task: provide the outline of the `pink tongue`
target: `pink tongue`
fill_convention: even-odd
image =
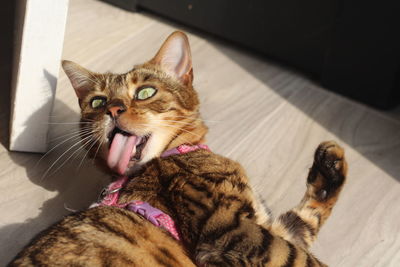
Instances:
[[[123,135],[120,133],[116,133],[112,141],[107,160],[107,163],[110,168],[116,171],[121,175],[125,174],[125,172],[128,166],[131,156],[135,154],[136,150],[136,142],[137,136],[134,135],[130,136]]]

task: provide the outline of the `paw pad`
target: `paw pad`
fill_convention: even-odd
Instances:
[[[345,179],[347,168],[347,164],[344,155],[344,151],[336,142],[332,141],[328,141],[320,144],[317,149],[315,153],[314,162],[312,167],[308,178],[308,182],[314,186],[316,194],[320,200],[325,200],[334,194],[343,184]]]

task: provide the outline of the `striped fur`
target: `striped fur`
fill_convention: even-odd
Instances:
[[[164,44],[155,58],[125,74],[95,74],[70,63],[64,66],[78,95],[82,111],[82,121],[92,122],[96,145],[89,147],[101,166],[109,145],[110,124],[123,125],[127,131],[146,134],[150,131],[158,140],[151,140],[153,148],[145,150],[138,168],[130,167],[131,179],[121,193],[119,202],[124,203],[134,200],[145,201],[170,215],[177,224],[182,238],[181,242],[175,240],[168,232],[156,227],[136,214],[122,209],[111,207],[98,207],[72,214],[39,235],[11,262],[9,266],[210,266],[268,266],[293,267],[326,266],[307,250],[316,238],[320,228],[328,218],[345,181],[347,166],[342,149],[333,141],[321,143],[314,154],[314,161],[306,181],[307,191],[298,206],[274,219],[263,209],[254,195],[245,172],[237,162],[205,150],[197,150],[189,153],[160,158],[159,154],[166,149],[182,144],[202,144],[207,129],[199,116],[197,95],[192,86],[193,73],[187,51],[178,54],[181,61],[172,70],[180,75],[175,76],[161,66],[163,53],[171,53]],[[110,122],[106,114],[107,110],[92,110],[88,103],[92,96],[104,94],[110,106],[120,105],[126,107],[124,114]],[[144,84],[153,86],[159,90],[154,98],[144,101],[132,100],[136,88]],[[185,44],[187,37],[178,32],[171,35],[165,43],[180,37],[178,45]],[[175,124],[171,129],[161,123],[157,128],[157,123],[164,120]]]

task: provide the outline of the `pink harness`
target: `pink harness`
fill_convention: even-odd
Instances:
[[[119,191],[125,186],[129,179],[127,176],[121,176],[119,179],[112,183],[105,189],[101,193],[99,201],[90,207],[103,206],[111,206],[115,207],[124,208],[139,214],[148,220],[154,225],[158,227],[162,228],[170,232],[170,233],[175,239],[180,240],[179,234],[176,227],[175,223],[171,217],[160,210],[151,206],[149,203],[141,201],[133,201],[126,203],[118,204],[119,195]],[[189,146],[187,145],[182,145],[172,149],[166,151],[162,153],[161,157],[167,157],[173,155],[179,154],[183,154],[194,151],[199,149],[203,149],[210,150],[207,145],[200,144],[198,145]]]

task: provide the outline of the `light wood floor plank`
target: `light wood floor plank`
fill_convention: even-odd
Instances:
[[[233,47],[206,35],[189,32],[193,55],[195,83],[202,103],[202,114],[210,128],[208,143],[214,151],[237,160],[244,165],[256,189],[275,214],[289,209],[299,201],[305,191],[305,178],[312,161],[313,152],[320,141],[334,139],[345,147],[350,167],[348,182],[331,217],[323,228],[313,250],[320,259],[332,266],[394,267],[400,264],[400,122],[396,115],[376,111],[325,90],[305,77],[293,71],[266,61],[260,57]],[[73,139],[58,147],[38,164],[41,155],[25,153],[9,153],[4,146],[0,146],[0,208],[6,216],[0,216],[0,265],[4,265],[32,236],[69,212],[64,207],[83,209],[95,199],[101,187],[107,183],[107,177],[95,169],[90,161],[85,161],[79,169],[80,157],[66,164],[54,175],[42,178],[47,169],[67,149],[77,141]],[[81,1],[71,0],[65,40],[63,58],[73,60],[94,71],[124,72],[153,56],[166,36],[177,28],[186,29],[144,13],[130,13],[94,0]],[[75,95],[65,75],[61,73],[53,112],[50,139],[54,139],[77,129],[75,124],[55,124],[78,121],[79,109]],[[54,169],[58,168],[65,158],[56,163]],[[53,140],[53,146],[64,139]]]

